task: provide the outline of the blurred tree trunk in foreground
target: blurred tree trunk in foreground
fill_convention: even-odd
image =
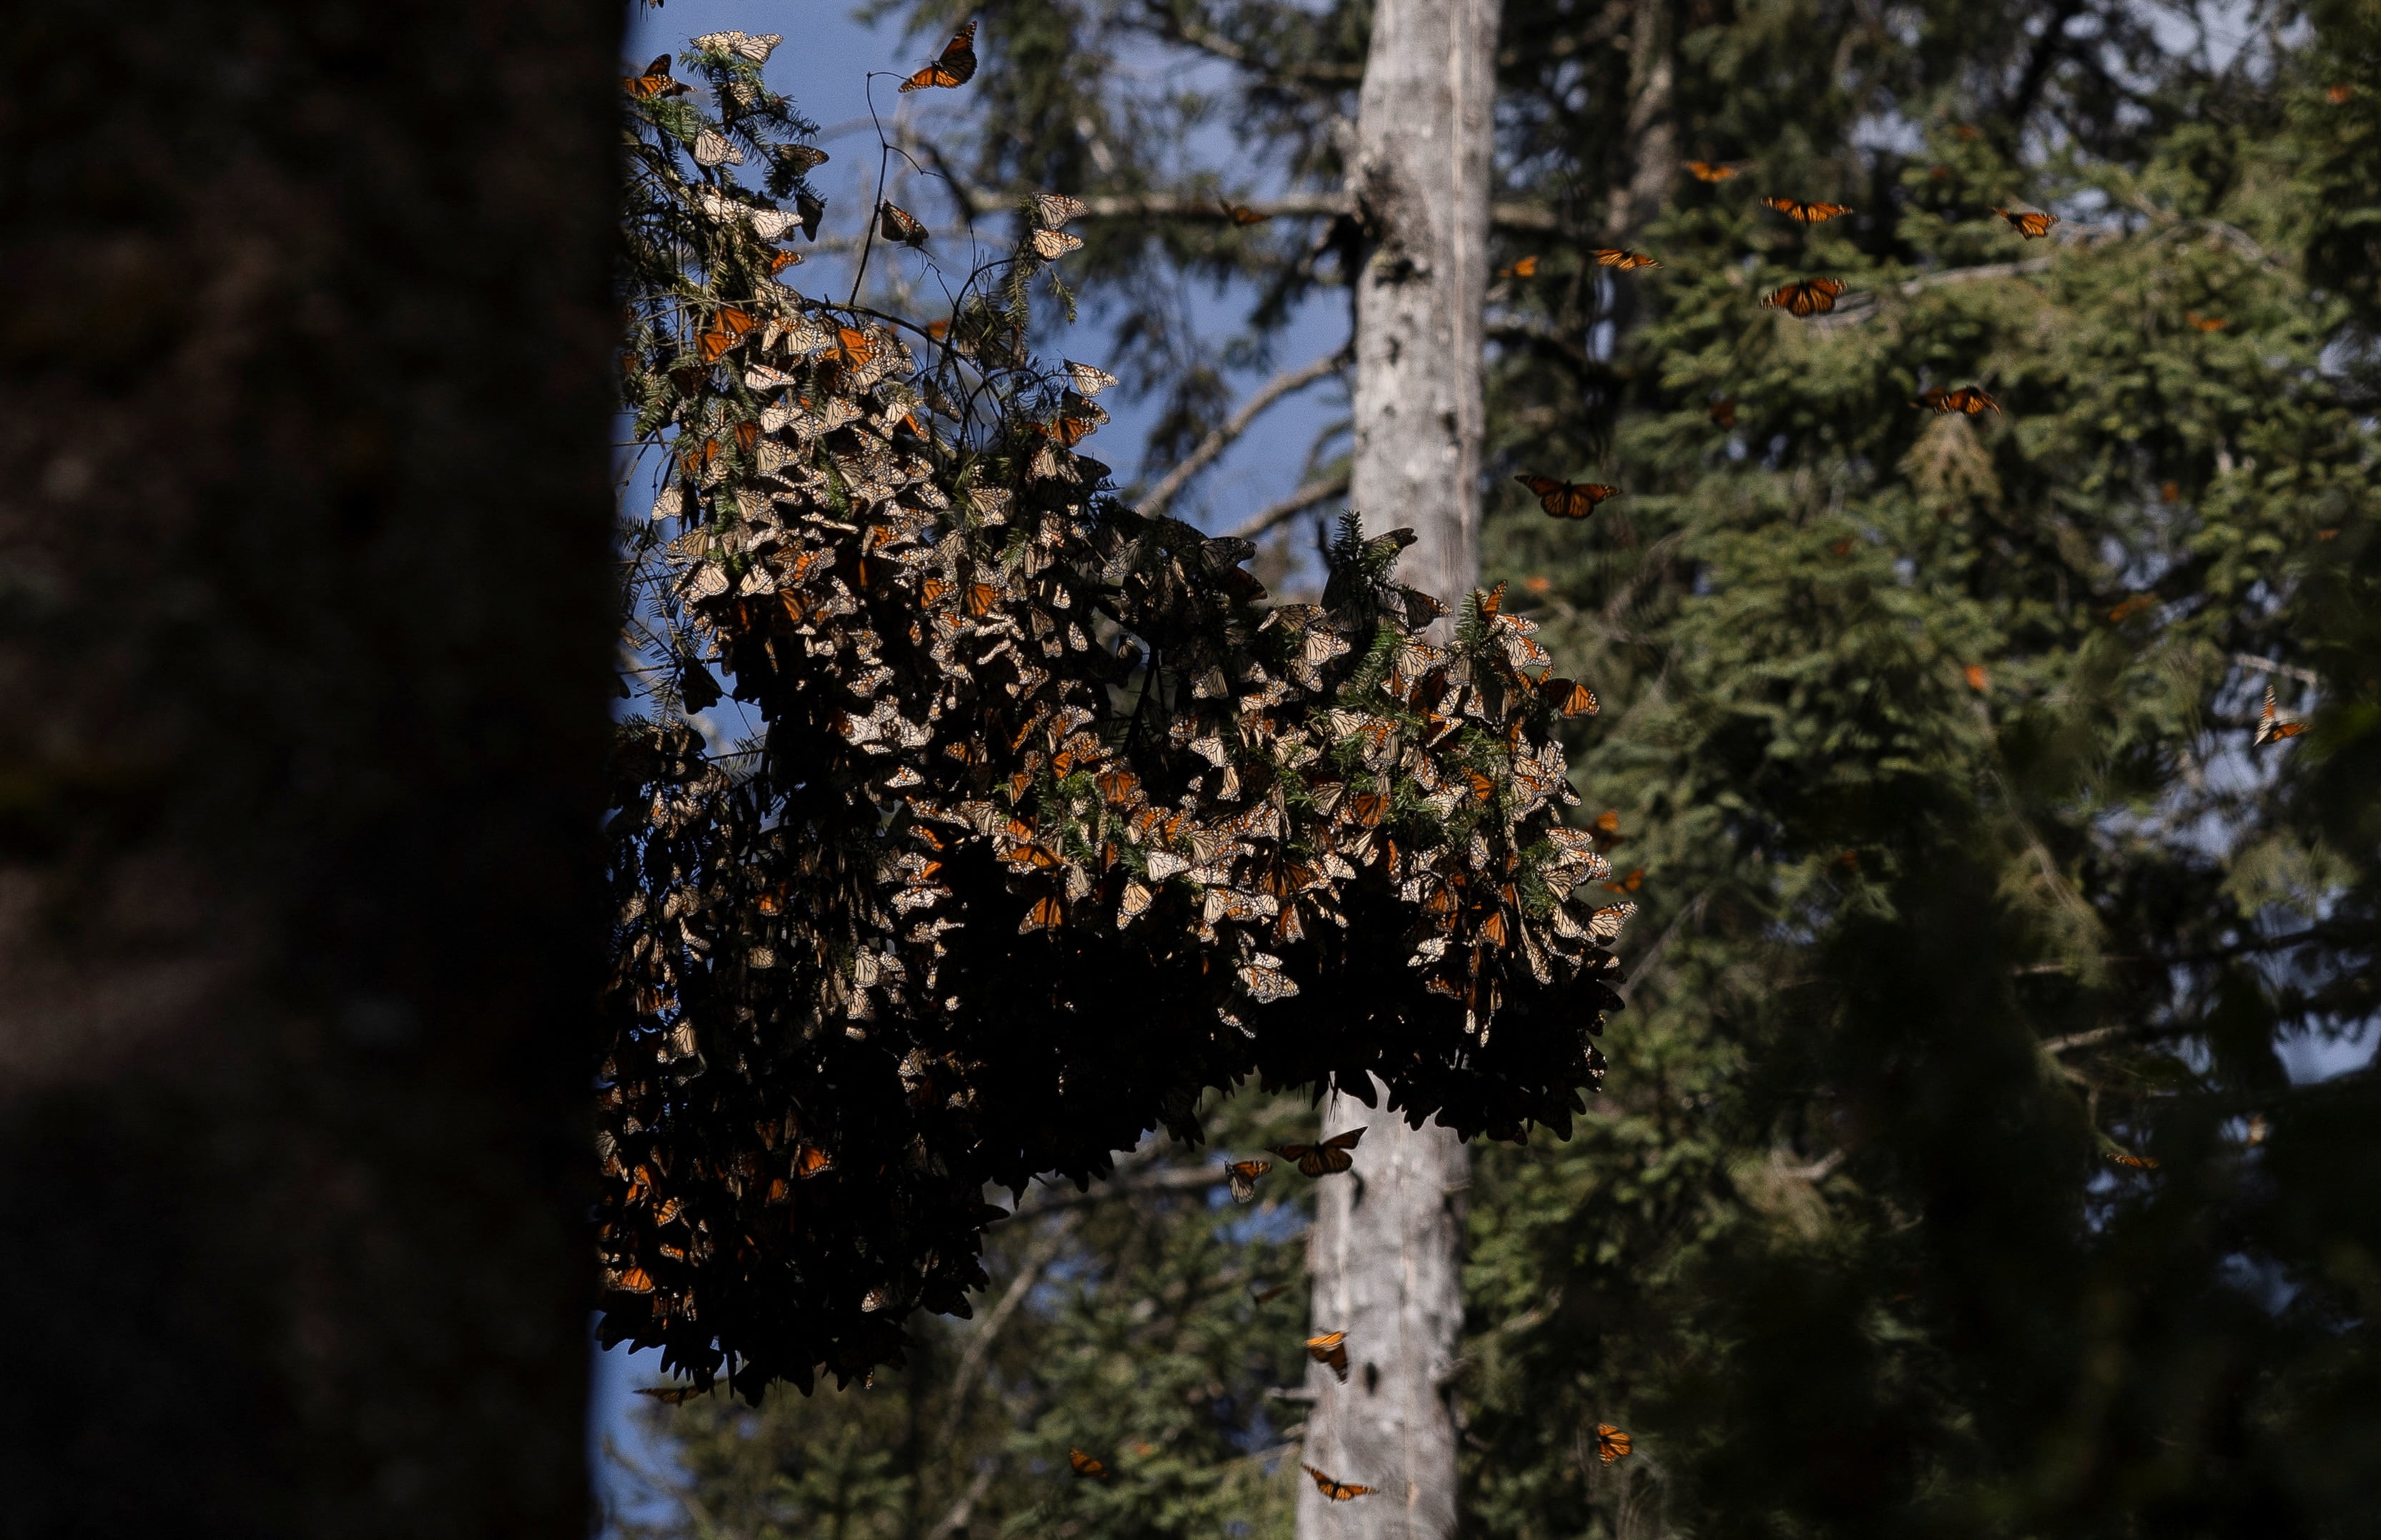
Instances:
[[[1484,427],[1482,331],[1489,228],[1496,0],[1385,0],[1374,13],[1350,182],[1373,247],[1357,280],[1350,502],[1373,532],[1410,525],[1418,538],[1399,565],[1399,577],[1457,608],[1475,585],[1479,568],[1480,475]],[[1312,1487],[1299,1495],[1299,1540],[1432,1540],[1456,1531],[1456,1431],[1448,1391],[1462,1324],[1460,1208],[1470,1164],[1460,1141],[1435,1120],[1415,1131],[1398,1112],[1333,1099],[1323,1135],[1369,1125],[1351,1176],[1322,1184],[1312,1243],[1314,1332],[1347,1331],[1352,1377],[1343,1386],[1319,1365],[1309,1370],[1315,1402],[1305,1442],[1307,1462],[1376,1495],[1336,1504]]]
[[[0,1230],[10,1241],[0,1299],[18,1390],[0,1418],[6,1534],[568,1536],[582,1533],[586,1274],[580,1219],[581,1021],[602,931],[592,837],[611,623],[604,436],[617,8],[529,0],[405,6],[144,3],[21,11],[0,120]]]

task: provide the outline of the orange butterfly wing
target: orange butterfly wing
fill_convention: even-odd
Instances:
[[[1263,222],[1272,216],[1254,210],[1248,206],[1219,199],[1217,203],[1225,214],[1234,226],[1245,226]]]
[[[1824,222],[1852,211],[1851,206],[1801,200],[1780,196],[1771,196],[1762,200],[1765,206],[1785,214],[1790,218],[1806,225]]]
[[[1719,183],[1732,178],[1740,174],[1738,168],[1732,165],[1697,161],[1689,161],[1686,168],[1698,179],[1706,183]]]
[[[1318,1490],[1330,1500],[1336,1502],[1349,1500],[1357,1497],[1372,1493],[1374,1489],[1364,1485],[1341,1482],[1311,1465],[1300,1466],[1313,1481]]]
[[[1105,1479],[1107,1475],[1107,1469],[1103,1461],[1078,1448],[1069,1447],[1068,1462],[1077,1478]]]
[[[902,92],[929,88],[955,89],[971,79],[978,67],[978,60],[972,46],[978,24],[971,20],[955,35],[936,60],[910,76],[898,89]]]
[[[1631,1453],[1632,1442],[1631,1436],[1610,1424],[1598,1424],[1595,1434],[1597,1452],[1602,1462],[1608,1465]]]

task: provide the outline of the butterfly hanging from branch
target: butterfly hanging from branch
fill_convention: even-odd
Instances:
[[[903,92],[930,88],[955,89],[967,83],[977,71],[978,60],[973,45],[978,24],[970,20],[950,41],[937,58],[906,79],[898,90]]]
[[[1302,1174],[1313,1178],[1348,1171],[1352,1166],[1352,1151],[1364,1135],[1365,1128],[1359,1127],[1316,1144],[1290,1143],[1271,1147],[1274,1153],[1295,1164]]]

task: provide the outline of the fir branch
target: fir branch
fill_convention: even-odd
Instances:
[[[1251,427],[1259,415],[1284,397],[1347,368],[1352,354],[1345,348],[1295,369],[1281,372],[1258,389],[1228,421],[1211,431],[1188,458],[1173,468],[1140,503],[1140,510],[1145,517],[1160,517],[1190,479],[1207,467]]]

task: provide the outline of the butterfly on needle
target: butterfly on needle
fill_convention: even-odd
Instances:
[[[1226,1168],[1232,1196],[1237,1203],[1245,1204],[1252,1202],[1256,1194],[1256,1182],[1272,1168],[1272,1162],[1262,1160],[1247,1160],[1230,1164]]]
[[[2253,747],[2257,747],[2300,735],[2307,729],[2304,722],[2277,717],[2275,691],[2269,685],[2265,692],[2263,708],[2253,740]]]
[[[908,78],[898,89],[903,92],[933,87],[957,89],[972,78],[978,67],[978,59],[972,46],[978,25],[971,20],[951,40],[937,58]]]
[[[1301,1173],[1311,1178],[1348,1171],[1352,1166],[1352,1151],[1363,1136],[1366,1129],[1359,1127],[1316,1144],[1291,1143],[1271,1147],[1273,1152],[1296,1164]]]
[[[1361,1485],[1343,1483],[1311,1465],[1301,1466],[1313,1481],[1318,1490],[1331,1502],[1341,1502],[1372,1493],[1374,1489]]]
[[[1346,1332],[1330,1332],[1308,1338],[1305,1345],[1310,1357],[1316,1363],[1331,1369],[1340,1383],[1346,1383],[1349,1376],[1349,1361],[1345,1343]]]
[[[1800,224],[1809,225],[1826,221],[1853,211],[1851,206],[1822,202],[1813,202],[1780,196],[1771,196],[1762,199],[1763,205],[1782,213]]]
[[[2056,214],[2042,212],[2007,209],[1994,205],[1992,212],[2002,218],[2021,237],[2028,239],[2044,238],[2059,220]]]
[[[1589,517],[1601,502],[1618,495],[1618,489],[1602,483],[1576,483],[1526,473],[1514,478],[1538,497],[1543,511],[1555,519],[1580,519]]]

